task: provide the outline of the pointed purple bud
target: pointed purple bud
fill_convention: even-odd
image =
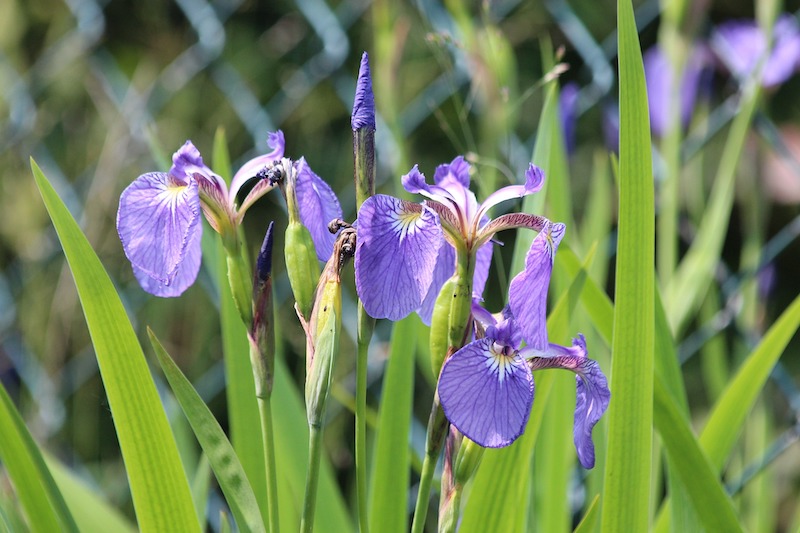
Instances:
[[[420,307],[433,278],[434,268],[440,248],[444,245],[442,230],[435,212],[421,205],[384,195],[375,195],[366,200],[359,211],[357,226],[357,250],[355,258],[356,289],[366,311],[371,317],[398,320]]]
[[[550,368],[560,368],[572,371],[576,374],[576,402],[574,426],[574,442],[579,459],[583,467],[589,469],[595,465],[595,455],[592,434],[593,428],[608,408],[611,395],[606,378],[597,362],[588,358],[584,335],[580,334],[578,338],[573,340],[573,344],[570,348],[550,343],[545,351],[525,347],[519,355],[529,359],[530,370],[536,370]]]
[[[137,279],[144,290],[157,296],[168,297],[178,296],[195,281],[200,265],[200,237],[202,232],[200,199],[198,193],[198,182],[190,175],[185,183],[170,175],[159,172],[142,174],[122,192],[117,217],[117,229],[126,255],[131,262]]]
[[[509,307],[521,329],[527,343],[537,349],[544,350],[548,345],[546,325],[547,295],[549,283],[556,251],[565,231],[565,225],[560,223],[552,223],[548,222],[534,240],[526,256],[525,269],[513,279],[509,287]]]
[[[487,337],[466,345],[445,362],[440,375],[438,389],[441,404],[447,418],[466,436],[481,446],[494,448],[508,446],[522,434],[529,417],[534,395],[534,384],[531,372],[523,358],[507,346],[498,343]]]
[[[273,237],[273,230],[274,222],[270,221],[266,234],[261,246],[257,261],[257,273],[258,279],[262,282],[266,281],[271,276]]]
[[[359,72],[351,121],[352,129],[357,130],[364,128],[369,128],[374,130],[376,128],[375,115],[375,106],[367,52],[363,52]]]

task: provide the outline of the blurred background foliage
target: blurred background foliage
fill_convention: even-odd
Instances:
[[[430,177],[436,165],[470,152],[481,176],[476,190],[480,199],[493,184],[519,179],[531,153],[543,98],[541,79],[551,67],[554,49],[568,67],[560,77],[581,87],[575,149],[570,158],[572,199],[578,224],[591,198],[592,176],[611,173],[602,124],[615,99],[615,2],[611,0],[475,1],[310,0],[259,2],[252,0],[5,0],[0,3],[0,376],[17,400],[37,440],[106,493],[117,505],[131,509],[113,426],[75,289],[50,223],[30,175],[28,157],[34,156],[79,221],[119,290],[140,334],[150,324],[224,424],[225,403],[216,299],[205,264],[197,284],[178,299],[156,299],[143,292],[134,279],[114,228],[119,194],[140,173],[168,168],[169,155],[190,138],[211,163],[212,140],[218,127],[225,130],[234,167],[266,149],[267,131],[284,130],[289,158],[303,156],[340,196],[347,219],[355,218],[349,117],[361,51],[370,52],[378,112],[378,190],[399,193],[399,179],[415,162]],[[736,325],[737,301],[720,298],[719,327],[707,331],[732,366],[739,341],[750,345],[800,290],[799,264],[800,142],[800,79],[796,77],[768,93],[740,166],[740,205],[749,203],[753,189],[764,199],[764,239],[786,236],[768,269],[771,285],[761,295],[757,321]],[[326,439],[346,494],[352,493],[352,417],[347,409],[354,386],[355,303],[352,291],[345,301],[345,339],[338,370],[339,384]],[[796,339],[783,356],[784,367],[766,393],[772,424],[769,441],[781,434],[794,443],[798,435],[800,350]],[[690,176],[707,189],[722,143],[708,128],[709,118],[737,88],[723,70],[716,69],[703,90],[704,117],[693,124],[688,138],[706,154]],[[302,384],[304,339],[293,313],[282,261],[275,259],[276,298],[286,360]],[[780,448],[777,501],[781,527],[791,522],[800,488],[800,448]],[[719,21],[756,16],[750,1],[690,1],[698,38],[704,39]],[[250,244],[257,246],[269,220],[277,220],[280,236],[285,225],[283,200],[272,193],[251,210],[244,223]],[[739,270],[745,216],[734,210],[719,277],[720,288]],[[429,366],[421,361],[417,383],[417,410],[413,438],[421,444],[432,388]],[[700,421],[712,395],[694,358],[685,372],[694,414]],[[634,2],[643,50],[658,39],[659,2]],[[380,323],[371,354],[371,405],[378,399],[389,325]],[[486,302],[496,310],[509,274],[493,269]],[[799,2],[787,2],[783,9],[794,13]],[[685,212],[697,201],[687,194]],[[600,267],[602,279],[612,263]],[[614,218],[613,201],[605,214]]]

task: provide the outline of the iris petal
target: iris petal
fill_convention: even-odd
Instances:
[[[178,182],[168,174],[156,172],[142,175],[129,185],[121,195],[117,219],[117,229],[126,255],[131,262],[141,283],[141,276],[154,279],[159,284],[143,283],[143,289],[160,296],[176,296],[193,282],[199,268],[199,239],[202,229],[197,180],[191,179],[186,185]],[[162,291],[157,288],[158,284],[170,286],[170,290]],[[190,263],[183,264],[188,258]]]
[[[434,175],[434,182],[435,184],[444,186],[447,181],[454,180],[458,182],[463,188],[468,188],[470,184],[470,174],[469,176],[470,164],[461,156],[457,156],[448,164],[439,165],[436,169]]]
[[[270,163],[280,160],[283,157],[285,148],[285,140],[283,132],[279,130],[278,131],[269,133],[267,143],[272,150],[270,153],[264,154],[250,160],[243,165],[236,173],[231,181],[230,194],[230,201],[232,205],[235,201],[239,190],[246,182],[255,177],[257,173]]]
[[[437,256],[444,243],[441,227],[435,212],[423,206],[384,195],[375,195],[364,202],[359,212],[357,227],[357,250],[355,258],[356,283],[357,291],[368,314],[373,317],[399,320],[419,307],[432,281]]]
[[[576,373],[576,404],[573,437],[579,459],[584,468],[593,468],[595,461],[595,454],[591,431],[607,409],[610,402],[611,395],[606,378],[597,362],[588,358],[583,334],[573,341],[573,347],[567,347],[551,344],[541,356],[535,355],[529,361],[532,370],[548,368],[562,368]],[[520,352],[520,356],[527,357],[538,352],[527,348]]]
[[[435,302],[443,285],[454,274],[456,258],[455,250],[449,243],[445,241],[437,256],[432,281],[420,307],[417,312],[424,324],[430,326],[432,318]]]
[[[338,199],[328,184],[312,171],[305,159],[301,158],[297,164],[297,175],[295,187],[301,222],[309,229],[320,261],[327,261],[332,253],[336,236],[328,231],[328,225],[332,219],[341,219],[343,215]]]
[[[509,289],[509,306],[515,319],[522,329],[523,335],[528,344],[538,349],[545,349],[548,345],[546,325],[547,293],[555,255],[558,246],[563,236],[565,228],[564,224],[558,223],[553,224],[548,221],[534,240],[526,256],[525,269],[512,280]]]
[[[524,185],[513,185],[504,187],[489,195],[479,207],[479,212],[482,216],[492,207],[504,201],[516,198],[520,198],[537,192],[543,187],[545,175],[543,171],[532,163],[530,163],[525,175],[526,180]]]
[[[473,297],[482,298],[489,272],[493,253],[493,246],[492,242],[485,242],[478,250],[476,254],[476,263],[473,280]]]
[[[201,263],[202,250],[200,242],[202,231],[195,231],[191,237],[192,241],[187,247],[183,261],[179,264],[171,281],[167,282],[151,277],[144,271],[133,265],[134,274],[141,287],[148,293],[161,297],[178,297],[195,282]],[[197,226],[201,228],[202,224]]]
[[[439,398],[446,417],[465,435],[483,447],[501,447],[509,445],[523,433],[533,401],[534,389],[532,374],[522,358],[515,353],[498,353],[493,340],[487,337],[470,343],[453,355],[443,366],[438,385]]]

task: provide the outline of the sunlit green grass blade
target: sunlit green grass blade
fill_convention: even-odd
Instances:
[[[706,531],[716,531],[733,533],[743,530],[731,500],[718,480],[711,463],[698,446],[684,415],[682,414],[661,380],[657,379],[655,383],[656,392],[654,401],[655,423],[670,459],[669,464],[677,473]]]
[[[205,523],[208,500],[211,483],[211,477],[212,473],[210,465],[205,455],[200,455],[193,476],[191,486],[193,498],[197,512],[198,519],[201,523]]]
[[[589,533],[594,531],[600,516],[600,497],[598,494],[592,501],[587,510],[584,516],[574,530],[574,533]]]
[[[769,330],[758,345],[741,366],[713,408],[700,437],[700,443],[718,472],[722,469],[735,443],[746,417],[764,386],[773,368],[800,325],[800,295],[791,304]]]
[[[13,484],[18,498],[25,511],[31,530],[43,533],[60,530],[77,533],[78,529],[63,497],[43,459],[41,452],[27,428],[4,387],[0,383],[0,450],[0,460],[4,465]]]
[[[108,275],[76,222],[36,164],[31,160],[34,177],[57,232],[74,277],[95,351],[125,464],[139,527],[143,532],[180,531],[200,531],[188,483],[170,428],[142,350],[120,300]]]
[[[205,454],[229,505],[240,531],[264,532],[265,528],[255,496],[234,450],[216,419],[192,385],[177,366],[153,332],[148,328],[149,339],[172,390],[192,428]]]
[[[612,397],[608,413],[609,435],[604,487],[601,530],[605,532],[646,531],[649,519],[650,465],[652,440],[654,348],[654,193],[647,99],[641,53],[631,2],[627,0],[618,0],[619,83],[620,119],[619,211],[614,328],[612,347],[611,391]]]
[[[96,493],[88,487],[64,466],[56,460],[51,458],[46,458],[48,466],[77,524],[79,530],[83,533],[134,533],[137,529],[120,512],[103,499],[101,494]]]
[[[688,251],[678,267],[665,292],[665,304],[673,331],[680,332],[698,309],[701,304],[713,277],[726,235],[734,198],[735,178],[739,160],[759,98],[759,90],[757,86],[753,86],[744,93],[740,108],[733,121],[719,164],[709,202],[697,233]]]
[[[370,529],[374,531],[403,533],[408,530],[408,486],[410,470],[410,454],[408,445],[413,401],[415,360],[413,343],[409,343],[418,328],[419,317],[412,315],[394,324],[390,354],[386,367],[376,440],[370,508]]]

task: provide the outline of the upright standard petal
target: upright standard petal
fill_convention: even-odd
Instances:
[[[177,181],[174,177],[164,173],[155,172],[142,175],[126,188],[121,195],[117,219],[117,229],[126,255],[131,262],[144,289],[158,296],[177,296],[195,280],[199,267],[200,235],[202,231],[200,216],[201,212],[197,181],[192,178],[185,184]],[[145,282],[150,277],[155,283]]]
[[[584,468],[593,468],[595,461],[595,455],[592,434],[593,428],[608,408],[611,395],[606,378],[596,361],[588,359],[584,335],[573,340],[572,348],[552,344],[543,352],[528,347],[520,351],[520,356],[528,357],[531,370],[550,368],[560,368],[572,371],[576,374],[576,404],[573,437],[579,459]]]
[[[295,185],[295,189],[301,222],[308,228],[314,242],[317,255],[320,261],[327,261],[332,252],[336,236],[329,231],[328,224],[334,219],[341,219],[343,215],[338,199],[328,184],[312,171],[303,157],[297,162],[297,175]]]
[[[437,256],[445,240],[436,213],[424,206],[384,195],[376,195],[366,200],[359,211],[357,226],[357,249],[355,259],[356,285],[358,294],[368,314],[375,318],[401,319],[419,307],[432,281]]]
[[[168,174],[178,181],[186,184],[192,179],[198,180],[207,191],[213,189],[211,196],[227,199],[227,187],[222,178],[214,173],[209,167],[204,164],[202,157],[199,151],[190,140],[187,140],[181,148],[173,154],[173,164]]]
[[[544,350],[548,345],[546,325],[547,293],[555,255],[558,246],[564,234],[565,224],[547,222],[542,230],[534,240],[527,254],[525,269],[512,280],[509,289],[509,306],[514,317],[519,325],[528,344],[537,349]]]
[[[356,89],[351,124],[353,130],[358,130],[364,128],[369,128],[376,129],[374,96],[372,88],[372,83],[369,66],[368,53],[364,52],[361,60]]]
[[[455,181],[465,188],[469,188],[470,182],[470,164],[465,160],[463,156],[457,156],[448,164],[439,165],[436,169],[434,175],[434,183],[437,185],[446,186],[448,182]]]
[[[508,347],[497,343],[492,338],[487,337],[468,344],[446,361],[441,372],[438,386],[439,398],[446,417],[466,436],[481,446],[495,448],[509,445],[522,434],[529,416],[534,394],[534,384],[531,372],[523,358]]]
[[[545,177],[543,170],[530,162],[525,174],[525,185],[513,185],[504,187],[489,195],[479,207],[479,212],[482,217],[491,207],[509,199],[520,198],[538,192],[543,186]]]
[[[230,206],[236,201],[236,197],[241,187],[251,179],[256,177],[257,174],[268,165],[276,161],[280,161],[284,154],[285,146],[285,139],[282,130],[268,133],[267,145],[273,150],[266,154],[261,155],[246,162],[236,173],[231,181],[230,192]]]

